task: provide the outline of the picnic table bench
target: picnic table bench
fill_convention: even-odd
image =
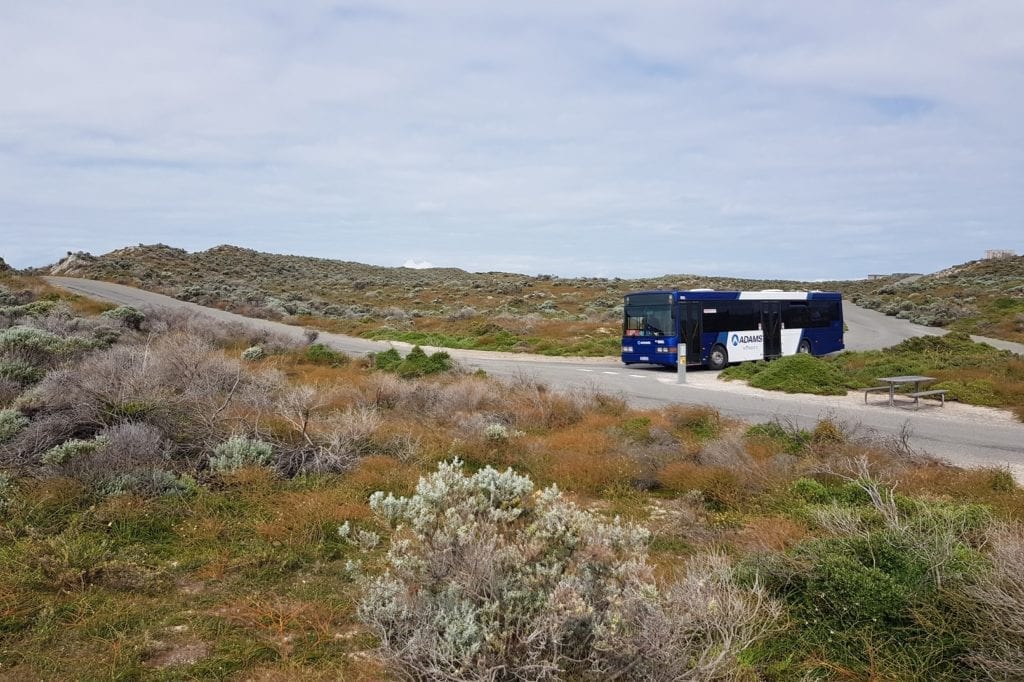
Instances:
[[[945,389],[934,389],[932,390],[912,392],[907,394],[909,397],[913,397],[916,405],[918,402],[919,398],[928,396],[937,395],[940,397],[942,406],[944,406],[944,401],[947,390]]]
[[[936,378],[917,375],[907,375],[905,376],[883,377],[877,380],[885,384],[864,389],[866,403],[869,394],[873,392],[888,392],[888,406],[894,406],[895,389],[897,385],[914,384],[914,391],[905,394],[914,399],[914,405],[919,406],[919,398],[938,395],[941,400],[941,405],[944,406],[946,389],[921,390],[921,384],[934,381]]]
[[[889,385],[885,385],[883,386],[877,386],[863,389],[865,396],[864,395],[865,404],[867,404],[867,400],[869,393],[876,392],[890,392],[891,386]]]

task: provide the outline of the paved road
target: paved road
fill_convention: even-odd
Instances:
[[[860,307],[844,301],[844,317],[849,329],[845,336],[846,349],[857,351],[879,349],[891,346],[909,338],[920,336],[940,336],[949,333],[943,329],[915,324],[871,310]],[[978,336],[971,336],[973,340],[1024,355],[1024,344]]]
[[[895,345],[906,339],[919,336],[936,336],[944,334],[945,330],[915,324],[843,301],[843,313],[848,329],[844,337],[845,345],[848,350],[859,351],[879,349]]]
[[[674,403],[710,405],[727,415],[754,422],[781,418],[809,427],[824,415],[892,437],[907,425],[912,433],[911,444],[915,448],[966,466],[1007,466],[1024,481],[1024,424],[951,405],[950,409],[928,406],[915,410],[892,408],[876,402],[866,408],[856,400],[823,398],[815,396],[793,396],[750,389],[740,390],[714,380],[714,372],[691,372],[688,383],[679,385],[675,373],[659,369],[626,368],[615,358],[569,359],[517,354],[447,350],[460,363],[505,378],[526,376],[564,390],[593,389],[621,396],[637,407],[655,408]],[[222,320],[250,324],[297,339],[303,338],[302,329],[276,322],[257,320],[116,284],[71,278],[49,277],[51,284],[91,297],[142,308],[175,308],[196,311]],[[921,333],[934,333],[942,331],[922,327],[853,306],[846,307],[849,327],[846,344],[852,349],[880,348]],[[340,350],[356,355],[392,347],[407,348],[409,344],[376,342],[323,332],[318,340]]]

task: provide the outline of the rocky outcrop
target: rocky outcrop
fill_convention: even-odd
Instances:
[[[55,275],[74,276],[78,274],[78,270],[96,261],[96,257],[86,252],[68,252],[68,255],[50,268],[49,275]]]

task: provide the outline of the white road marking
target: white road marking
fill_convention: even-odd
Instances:
[[[620,373],[613,371],[604,371],[601,373],[605,374],[612,375],[617,375]]]
[[[639,375],[631,374],[630,377],[637,378],[642,378],[640,379],[648,378],[644,375]]]
[[[583,372],[587,372],[589,373],[595,371],[591,369],[587,369],[577,368],[577,370]]]

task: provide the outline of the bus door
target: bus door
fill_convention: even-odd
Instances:
[[[762,316],[762,327],[764,354],[765,360],[780,357],[782,353],[781,332],[781,304],[776,301],[763,303]]]
[[[682,314],[682,323],[680,343],[686,343],[686,364],[691,365],[701,364],[701,343],[703,306],[701,301],[683,301],[680,307]]]

